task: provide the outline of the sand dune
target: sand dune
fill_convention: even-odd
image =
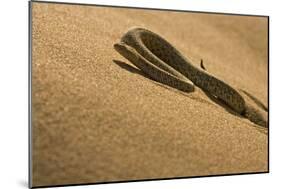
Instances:
[[[267,18],[261,17],[230,16],[222,15],[127,9],[40,3],[33,3],[32,19],[32,38],[33,42],[32,55],[32,85],[33,177],[33,186],[86,183],[176,177],[268,171],[268,129],[261,127],[242,117],[229,112],[225,107],[212,100],[198,87],[191,93],[185,93],[152,80],[116,52],[113,46],[128,29],[134,26],[147,28],[163,36],[198,67],[202,58],[209,72],[231,85],[247,92],[267,107],[268,74],[267,49]],[[245,95],[254,106],[254,100]]]

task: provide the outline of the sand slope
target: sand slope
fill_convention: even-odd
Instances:
[[[232,114],[211,100],[198,87],[194,93],[184,93],[156,82],[146,77],[113,49],[113,45],[132,26],[145,27],[163,36],[198,66],[202,58],[208,71],[235,87],[246,90],[267,105],[267,19],[265,18],[157,11],[99,7],[33,3],[32,96],[33,130],[33,186],[101,182],[109,181],[218,174],[268,171],[268,156],[267,129],[259,127],[248,120]]]

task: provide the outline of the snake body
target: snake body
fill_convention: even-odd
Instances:
[[[179,52],[176,48],[163,38],[157,34],[143,28],[132,28],[122,36],[120,43],[114,44],[114,49],[153,79],[157,81],[186,92],[191,92],[195,90],[194,84],[210,94],[221,100],[236,112],[239,114],[245,113],[247,107],[244,99],[238,91],[226,83],[212,75],[206,71],[198,68],[191,64],[191,62]]]

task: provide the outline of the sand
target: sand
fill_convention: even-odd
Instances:
[[[134,26],[143,27],[161,35],[198,66],[203,58],[206,70],[232,86],[249,92],[267,106],[268,90],[267,17],[253,17],[143,10],[102,7],[39,3],[33,2],[32,17],[33,21],[32,30],[32,113],[33,151],[32,186],[38,186],[89,183],[131,180],[241,173],[260,172],[268,172],[268,128],[259,127],[248,120],[233,114],[212,100],[198,87],[193,93],[185,93],[151,80],[114,50],[113,46],[128,29]]]

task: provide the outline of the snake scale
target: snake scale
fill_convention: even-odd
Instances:
[[[114,44],[114,49],[153,79],[159,82],[186,92],[191,92],[195,90],[195,85],[199,87],[203,90],[224,102],[226,104],[237,113],[241,115],[247,115],[248,108],[242,95],[235,89],[226,83],[207,72],[206,70],[197,68],[172,45],[159,35],[148,30],[147,29],[134,27],[122,36],[121,41],[118,43]],[[254,116],[250,115],[248,117],[252,119],[252,121],[265,127],[266,121],[259,117],[256,122]]]

